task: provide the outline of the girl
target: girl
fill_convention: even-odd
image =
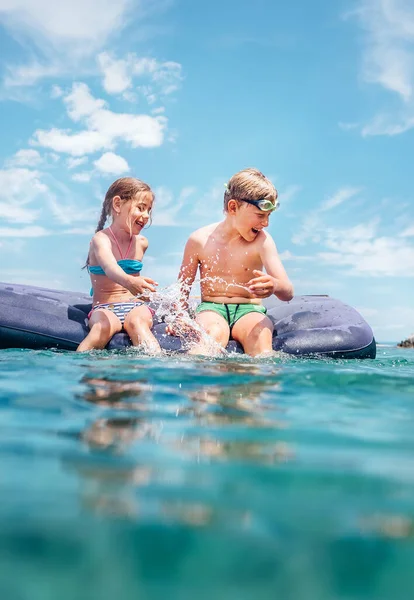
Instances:
[[[114,334],[124,329],[131,339],[133,345],[141,345],[152,352],[160,352],[160,346],[151,332],[153,311],[144,301],[149,292],[154,292],[157,284],[154,280],[140,275],[143,264],[142,259],[148,245],[147,239],[140,234],[150,218],[154,195],[149,186],[138,179],[127,177],[116,180],[107,191],[96,233],[92,239],[86,265],[90,274],[93,291],[93,303],[89,318],[90,332],[78,347],[77,351],[81,352],[105,347]],[[112,225],[104,229],[105,222],[110,215],[112,219]]]

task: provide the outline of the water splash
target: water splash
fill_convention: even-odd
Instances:
[[[180,337],[183,348],[189,352],[198,349],[200,353],[211,355],[219,355],[227,353],[195,320],[195,309],[198,303],[198,299],[189,297],[188,304],[188,311],[183,309],[183,295],[189,295],[192,286],[180,282],[176,282],[149,294],[151,305],[155,311],[155,316],[158,322],[164,322],[167,328],[171,328],[175,335]]]

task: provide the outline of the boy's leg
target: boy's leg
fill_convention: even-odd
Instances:
[[[227,347],[230,335],[230,329],[226,319],[216,312],[211,310],[205,310],[196,314],[196,321],[213,340],[223,348]],[[190,354],[216,355],[220,353],[219,349],[211,347],[207,340],[202,339],[197,344],[193,345],[189,351]]]
[[[237,320],[232,329],[232,337],[242,345],[245,353],[254,356],[266,353],[273,353],[272,347],[273,325],[272,321],[264,314],[257,312],[250,312]]]
[[[161,347],[151,331],[153,324],[152,315],[147,305],[143,304],[134,308],[126,315],[124,323],[124,329],[128,334],[134,346],[138,346],[142,345],[146,350],[152,353],[161,353]]]
[[[104,349],[113,336],[122,329],[122,324],[117,316],[112,311],[104,309],[96,309],[90,314],[89,323],[90,332],[77,348],[77,352],[83,352],[94,349]]]

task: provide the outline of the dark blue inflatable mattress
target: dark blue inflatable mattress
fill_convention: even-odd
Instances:
[[[268,315],[274,324],[273,348],[297,356],[321,355],[338,358],[376,358],[376,344],[371,328],[356,310],[336,299],[326,296],[299,296],[286,303],[273,298],[265,303],[268,309]],[[23,285],[0,283],[0,348],[29,348],[33,349],[54,348],[75,350],[88,331],[86,318],[91,306],[91,298],[85,294],[53,290]],[[181,351],[180,338],[165,335],[165,323],[154,321],[154,333],[163,349],[175,351]],[[130,340],[124,332],[115,335],[109,344],[107,349],[120,349],[130,345]],[[231,339],[227,348],[230,351],[242,352],[241,346]]]

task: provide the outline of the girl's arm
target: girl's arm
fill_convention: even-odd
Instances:
[[[112,251],[111,242],[105,234],[98,234],[92,238],[91,247],[97,261],[104,271],[107,277],[130,291],[134,295],[140,295],[146,288],[151,291],[155,291],[154,284],[157,285],[153,280],[147,277],[137,276],[133,277],[125,273],[121,267],[117,263]],[[147,243],[145,249],[148,245]]]
[[[261,247],[260,254],[261,259],[266,272],[254,270],[253,273],[256,277],[248,282],[249,288],[256,297],[265,298],[275,294],[280,300],[287,301],[292,300],[294,291],[291,283],[280,259],[275,243],[269,234],[265,234],[265,240]]]

